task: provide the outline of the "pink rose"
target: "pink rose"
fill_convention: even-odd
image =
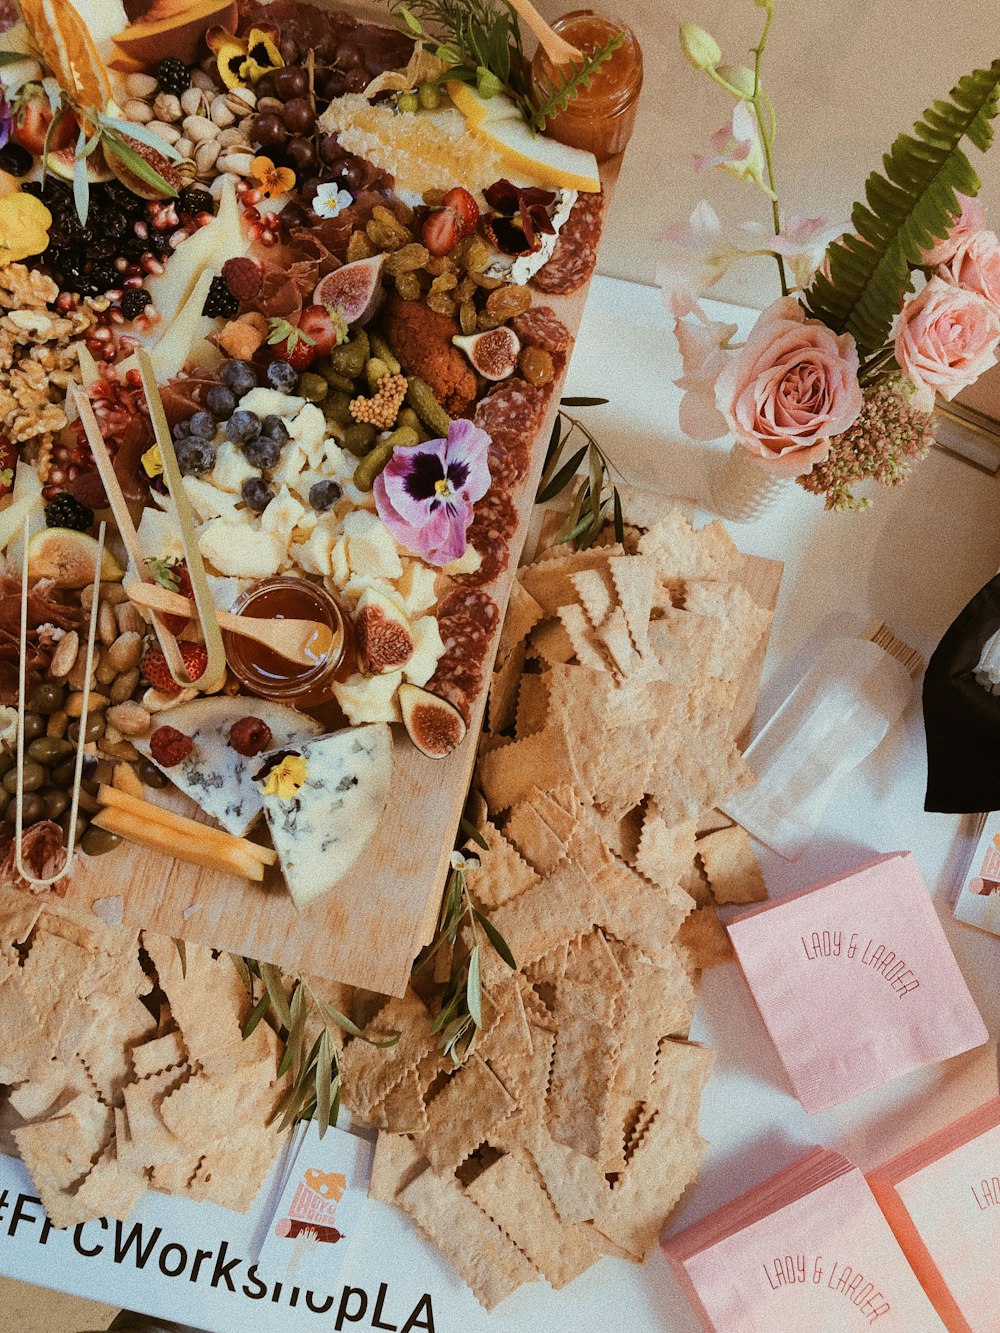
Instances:
[[[956,197],[961,206],[961,212],[950,228],[947,237],[940,240],[933,247],[922,254],[922,261],[925,266],[932,267],[948,263],[953,257],[960,246],[985,228],[985,214],[977,200],[956,191]]]
[[[862,407],[862,394],[858,381],[859,359],[852,335],[837,335],[819,321],[809,320],[795,297],[778,299],[762,313],[743,348],[722,371],[716,385],[717,402],[735,436],[784,476],[797,476],[807,472],[827,455],[830,439],[851,427]]]
[[[949,264],[938,267],[937,274],[943,279],[965,289],[979,294],[1000,307],[1000,238],[991,230],[983,230],[964,242],[956,252]]]
[[[950,400],[962,389],[973,383],[996,362],[1000,336],[1000,311],[980,294],[950,284],[935,275],[920,293],[906,301],[899,317],[895,338],[896,362],[919,390],[915,405],[922,411],[932,410],[935,391]]]

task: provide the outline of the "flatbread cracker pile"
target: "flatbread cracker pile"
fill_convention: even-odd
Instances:
[[[100,1216],[124,1219],[147,1187],[245,1211],[251,1206],[281,1143],[275,1127],[264,1127],[287,1088],[287,1077],[275,1079],[280,1046],[271,1028],[262,1022],[245,1043],[240,1031],[249,1011],[248,992],[228,956],[188,943],[185,968],[171,938],[145,933],[140,940],[129,928],[112,926],[7,888],[0,888],[0,1083],[11,1086],[3,1117],[54,1226],[65,1227]]]
[[[490,1006],[473,1053],[456,1072],[444,1071],[430,1029],[430,1015],[412,992],[370,1029],[374,1036],[403,1019],[424,1036],[389,1071],[372,1048],[348,1042],[341,1067],[354,1110],[390,1131],[379,1137],[371,1194],[403,1208],[450,1259],[487,1310],[539,1276],[560,1289],[607,1253],[642,1262],[657,1244],[664,1222],[695,1175],[706,1145],[696,1132],[700,1097],[712,1067],[713,1053],[688,1040],[698,970],[729,952],[713,903],[751,902],[767,896],[746,835],[712,809],[726,794],[752,780],[735,741],[746,720],[736,709],[746,664],[756,657],[771,614],[755,604],[738,577],[742,558],[718,522],[698,531],[679,513],[625,533],[626,541],[576,553],[552,548],[520,573],[503,631],[476,780],[483,797],[479,825],[489,846],[467,878],[474,901],[503,935],[518,965],[515,974],[488,948],[482,953],[483,985]],[[366,1068],[350,1071],[352,1053]]]

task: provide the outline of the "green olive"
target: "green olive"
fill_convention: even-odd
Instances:
[[[68,741],[49,737],[41,737],[31,742],[27,751],[29,757],[45,765],[50,765],[64,759],[74,753],[74,747]]]
[[[47,817],[44,800],[34,792],[24,796],[22,807],[22,821],[23,827],[27,827]],[[14,800],[15,809],[9,811],[9,817],[16,820],[16,799]]]
[[[16,753],[13,749],[2,748],[0,751],[0,779],[16,765]]]
[[[369,453],[375,442],[376,432],[373,426],[363,423],[356,423],[347,427],[344,434],[344,446],[353,454],[358,457],[362,457]]]
[[[145,785],[157,789],[163,789],[168,785],[169,779],[159,768],[148,759],[142,758],[136,766],[137,775]]]
[[[87,742],[95,741],[101,738],[104,734],[106,726],[105,718],[102,714],[96,713],[88,716],[85,738]],[[68,738],[74,745],[78,743],[80,734],[79,721],[74,721],[68,728]]]
[[[100,785],[93,776],[81,778],[81,792],[86,793],[92,796],[96,796]]]
[[[76,841],[78,845],[90,825],[85,816],[78,814],[76,824]],[[68,841],[70,826],[70,811],[66,811],[56,822],[63,831],[65,837]]]
[[[419,86],[417,93],[418,102],[421,109],[431,111],[438,109],[441,104],[441,91],[434,83],[424,83]]]
[[[70,798],[67,792],[54,789],[48,789],[40,793],[45,806],[46,819],[57,820],[66,810],[70,803]]]
[[[41,764],[30,760],[25,762],[22,772],[22,789],[26,792],[34,792],[46,783],[48,774]],[[6,789],[10,792],[15,792],[17,787],[16,768],[6,775],[3,781]]]
[[[399,95],[397,99],[397,107],[400,112],[409,113],[417,112],[419,105],[419,99],[416,93],[408,92],[404,92]]]
[[[325,399],[329,391],[329,386],[322,375],[307,372],[300,375],[298,389],[299,396],[304,397],[307,401],[318,404]]]
[[[61,788],[70,788],[75,780],[75,762],[72,758],[58,764],[51,771],[51,780],[54,786]]]
[[[29,707],[38,713],[48,716],[58,711],[62,708],[65,697],[65,687],[51,682],[46,682],[38,686],[29,701]]]
[[[26,744],[46,734],[46,718],[36,712],[25,714],[24,725],[24,737]]]
[[[90,825],[83,834],[80,843],[81,848],[88,856],[99,856],[111,851],[118,847],[123,841],[120,835],[98,827],[94,825]]]

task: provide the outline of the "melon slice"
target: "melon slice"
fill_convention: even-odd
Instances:
[[[597,160],[592,153],[568,146],[536,133],[521,119],[487,117],[477,124],[468,121],[472,133],[482,138],[499,154],[510,175],[530,180],[533,184],[582,192],[599,192],[601,187]]]
[[[236,0],[158,0],[141,19],[128,25],[114,36],[115,46],[126,64],[155,65],[163,58],[175,57],[190,65],[196,62],[202,50],[202,40],[207,29],[218,25],[232,32],[236,30],[238,8]]]
[[[288,705],[258,698],[220,696],[197,699],[177,706],[160,715],[163,721],[194,739],[194,749],[186,759],[164,771],[171,781],[234,836],[244,836],[258,819],[265,804],[253,777],[263,762],[261,756],[244,757],[229,745],[229,732],[233,724],[246,717],[260,718],[270,729],[276,749],[302,743],[322,732],[322,726],[312,718]],[[148,738],[135,739],[136,748],[153,762]]]
[[[215,328],[215,321],[202,314],[213,278],[211,270],[205,269],[187,299],[150,353],[152,363],[158,383],[165,383],[179,374],[186,364],[197,358],[206,337]],[[211,345],[204,344],[218,359],[219,355]],[[128,365],[135,359],[130,358]]]
[[[462,112],[471,128],[477,127],[487,121],[521,119],[521,113],[513,100],[501,93],[485,100],[475,89],[468,84],[457,81],[451,81],[446,84],[446,89],[454,105]]]
[[[173,320],[190,295],[203,272],[208,269],[217,274],[228,259],[250,255],[250,243],[242,226],[233,177],[226,177],[221,190],[216,217],[182,242],[171,257],[163,274],[148,279],[146,285],[156,309],[167,326]]]

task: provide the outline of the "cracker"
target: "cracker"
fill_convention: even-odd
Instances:
[[[612,556],[624,554],[620,545],[595,549],[591,548],[579,551],[565,550],[558,555],[523,569],[519,575],[521,583],[541,607],[547,616],[555,615],[560,607],[576,601],[577,596],[572,576],[581,571],[606,569]]]
[[[374,1125],[395,1135],[406,1134],[423,1134],[428,1128],[428,1121],[424,1098],[424,1086],[417,1068],[410,1068],[400,1081],[375,1108],[371,1118]]]
[[[527,797],[533,787],[547,788],[574,774],[573,757],[564,734],[560,728],[550,726],[526,739],[513,741],[485,756],[479,766],[480,784],[491,810],[495,812],[509,808]]]
[[[604,903],[599,924],[618,939],[633,942],[643,954],[653,960],[672,957],[672,945],[683,922],[691,910],[691,899],[678,885],[662,889],[653,886],[620,861],[600,870],[594,880],[602,893]]]
[[[544,611],[518,579],[512,586],[497,649],[497,661],[502,665],[513,651],[526,640],[532,630],[544,616]]]
[[[551,619],[538,624],[529,636],[528,647],[529,655],[537,657],[550,666],[571,661],[575,654],[574,644],[560,619]]]
[[[127,1169],[118,1159],[116,1152],[110,1147],[104,1150],[75,1193],[75,1209],[81,1221],[96,1217],[125,1220],[139,1201],[148,1186],[144,1172]]]
[[[382,1131],[377,1139],[367,1197],[394,1204],[398,1193],[427,1168],[428,1164],[417,1144],[407,1136]]]
[[[546,676],[526,673],[522,678],[519,691],[515,730],[516,737],[520,740],[542,730],[546,724],[548,709],[548,688]]]
[[[27,940],[42,911],[44,900],[0,884],[0,955],[12,962],[19,962],[19,957],[15,946]]]
[[[621,607],[615,607],[605,622],[594,634],[604,647],[607,656],[622,677],[628,677],[638,664],[638,657],[629,630],[625,614]]]
[[[658,1242],[664,1222],[696,1175],[707,1145],[692,1128],[665,1115],[658,1115],[644,1135],[608,1203],[594,1217],[597,1229],[638,1261],[643,1262]]]
[[[579,664],[591,670],[607,671],[610,659],[602,649],[599,634],[594,630],[581,606],[574,602],[561,607],[558,612],[559,618],[573,647],[574,657]]]
[[[610,1100],[610,1088],[620,1044],[618,1036],[604,1025],[572,1013],[560,1006],[557,1012],[558,1026],[547,1104],[547,1122],[551,1138],[589,1156],[596,1156],[600,1150],[604,1119]]]
[[[679,940],[690,968],[696,971],[728,961],[733,955],[733,949],[728,936],[713,907],[698,907],[685,921],[679,933]]]
[[[564,1224],[545,1190],[539,1171],[530,1158],[509,1154],[492,1165],[468,1186],[466,1192],[530,1260],[555,1289],[561,1289],[601,1258],[601,1250],[580,1224]]]
[[[639,543],[639,553],[649,557],[655,562],[659,576],[664,579],[728,578],[741,560],[741,555],[720,521],[715,520],[698,530],[680,513],[676,511],[668,515],[643,535]]]
[[[563,861],[551,875],[492,914],[491,920],[507,943],[519,968],[534,962],[560,943],[589,928],[601,914],[603,904],[600,894],[577,866]]]
[[[506,730],[512,726],[516,716],[520,683],[525,661],[525,644],[518,644],[500,668],[492,675],[489,688],[489,724],[491,732],[495,734]]]
[[[468,885],[473,896],[481,907],[492,910],[517,897],[538,882],[538,876],[532,866],[522,856],[518,847],[488,820],[481,830],[488,845],[488,849],[472,848],[481,861],[478,869],[470,869],[466,872]]]
[[[141,1044],[132,1051],[132,1062],[136,1078],[141,1079],[153,1074],[176,1067],[185,1061],[187,1052],[180,1033],[175,1031]]]
[[[717,617],[724,626],[724,632],[716,641],[716,654],[710,665],[710,674],[732,681],[740,675],[748,659],[752,657],[770,623],[770,613],[755,604],[747,589],[737,582],[693,579],[687,582],[685,588],[685,606],[691,612]]]
[[[431,1018],[424,1004],[411,990],[404,998],[391,998],[374,1020],[365,1026],[365,1036],[383,1041],[395,1032],[402,1034],[394,1046],[381,1048],[356,1039],[346,1044],[340,1059],[346,1101],[350,1097],[350,1109],[355,1109],[362,1115],[368,1115],[402,1078],[409,1068],[413,1068],[436,1047],[436,1038],[431,1029]]]
[[[706,873],[714,900],[720,904],[750,904],[765,900],[769,894],[747,834],[741,827],[735,825],[706,835],[697,842],[696,850]]]
[[[615,957],[601,931],[593,930],[573,941],[568,950],[567,961],[563,976],[558,983],[559,1007],[575,1014],[609,1026],[614,1024],[626,985]]]
[[[112,1112],[102,1105],[94,1093],[78,1095],[57,1118],[16,1128],[13,1133],[19,1154],[30,1173],[44,1208],[55,1227],[71,1226],[81,1219],[79,1207],[73,1197],[78,1187],[110,1140],[114,1124]]]
[[[598,1161],[554,1140],[544,1129],[529,1145],[529,1149],[559,1216],[565,1222],[583,1222],[594,1218],[610,1201],[611,1187],[603,1168]]]
[[[645,656],[648,650],[648,630],[655,592],[657,568],[655,561],[647,556],[636,555],[615,557],[609,561],[609,570],[614,586],[633,644],[640,655]]]
[[[187,1188],[187,1192],[192,1198],[212,1202],[239,1212],[246,1212],[252,1207],[273,1163],[280,1141],[275,1127],[265,1130],[259,1126],[251,1125],[227,1138],[225,1147],[215,1149],[204,1156]]]
[[[7,975],[0,983],[0,1082],[16,1083],[29,1076],[33,1067],[50,1056],[50,1046],[23,984],[19,968]]]
[[[660,813],[655,801],[649,801],[646,808],[635,861],[636,869],[654,884],[666,890],[679,883],[682,876],[693,865],[695,849],[695,825],[692,819],[670,828]]]
[[[602,568],[583,570],[573,573],[570,577],[577,597],[591,625],[595,630],[601,627],[610,615],[616,604],[617,600],[607,561]]]
[[[543,818],[531,797],[512,808],[504,827],[505,834],[515,846],[520,854],[539,875],[546,875],[553,871],[566,852],[564,842]]]
[[[10,1104],[22,1119],[29,1120],[49,1119],[62,1114],[66,1106],[79,1096],[92,1097],[98,1092],[81,1061],[75,1057],[65,1060],[49,1055],[31,1068],[28,1080],[10,1091],[8,1098]]]
[[[521,1286],[538,1278],[538,1270],[463,1190],[454,1178],[443,1178],[425,1170],[397,1195],[397,1202],[453,1265],[485,1309],[491,1310]]]
[[[244,985],[230,959],[224,953],[217,961],[208,947],[188,941],[186,947],[186,966],[182,963],[173,939],[143,931],[142,944],[153,963],[190,1057],[208,1072],[223,1077],[231,1073],[246,1060],[240,1027],[248,1008],[248,998]]]
[[[668,1038],[661,1043],[647,1099],[649,1109],[655,1114],[661,1114],[683,1123],[693,1129],[697,1128],[701,1098],[714,1066],[715,1052],[698,1044]]]
[[[486,1140],[493,1129],[514,1110],[515,1100],[486,1063],[474,1053],[450,1080],[444,1089],[430,1104],[427,1111],[428,1131],[419,1142],[422,1150],[436,1172],[453,1171],[473,1150]]]
[[[570,940],[562,940],[553,948],[533,963],[524,968],[524,972],[532,982],[554,985],[561,981],[566,969]]]
[[[163,1100],[190,1076],[190,1068],[186,1066],[179,1069],[163,1071],[139,1082],[128,1085],[122,1094],[129,1128],[129,1142],[126,1154],[119,1150],[123,1160],[130,1168],[151,1167],[187,1156],[184,1145],[165,1124],[159,1112],[159,1107]]]

